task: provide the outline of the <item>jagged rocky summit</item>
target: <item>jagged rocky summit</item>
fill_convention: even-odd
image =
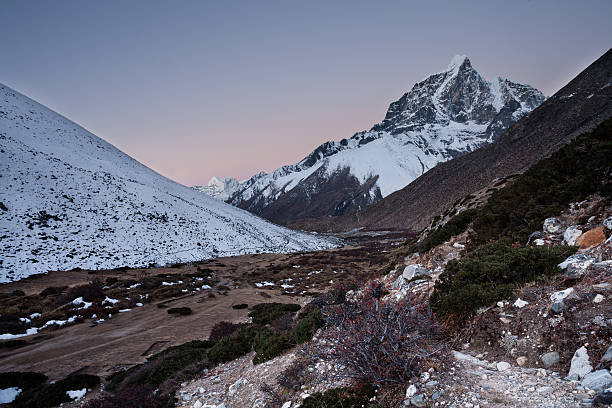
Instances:
[[[299,163],[282,167],[269,174],[262,172],[241,183],[228,185],[224,192],[214,192],[219,198],[228,195],[227,202],[276,222],[287,223],[293,220],[342,215],[349,211],[363,208],[402,188],[437,164],[470,152],[497,139],[506,129],[545,100],[544,94],[532,87],[500,78],[488,82],[474,69],[467,56],[455,56],[445,71],[434,74],[414,85],[412,89],[390,105],[384,120],[367,131],[360,132],[347,139],[322,144]]]

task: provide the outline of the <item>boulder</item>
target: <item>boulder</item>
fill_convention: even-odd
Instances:
[[[406,391],[405,398],[408,399],[415,395],[416,394],[418,390],[416,386],[413,384],[411,384],[407,389]]]
[[[552,217],[554,218],[548,218],[544,220],[543,229],[544,232],[551,233],[557,233],[561,231],[562,225],[561,221],[557,218]]]
[[[199,400],[195,400],[197,401],[192,405],[192,408],[202,408],[203,406],[203,405]]]
[[[582,346],[575,352],[572,358],[569,373],[567,377],[570,380],[578,380],[583,378],[592,371],[593,368],[590,363],[588,353],[586,348]]]
[[[290,401],[288,401],[284,403],[281,408],[290,408],[292,404],[292,402]]]
[[[601,370],[595,371],[585,375],[581,382],[581,385],[586,388],[601,392],[611,386],[612,386],[612,376],[608,370],[603,369]]]
[[[517,364],[522,367],[523,366],[527,363],[528,360],[527,357],[523,356],[521,356],[516,359]]]
[[[612,405],[612,392],[608,391],[604,392],[601,392],[595,395],[595,396],[592,401],[592,406],[596,407],[601,406],[608,406]]]
[[[569,278],[576,278],[582,275],[590,265],[594,263],[595,259],[587,255],[583,254],[574,254],[567,258],[557,266],[565,271],[565,276]]]
[[[550,298],[552,302],[551,309],[554,313],[561,313],[565,308],[565,304],[564,300],[570,296],[574,296],[574,288],[568,288],[561,291],[555,292],[551,294]]]
[[[610,345],[606,352],[601,359],[601,362],[612,362],[612,345]]]
[[[576,245],[576,242],[581,235],[582,235],[582,231],[576,226],[569,226],[565,231],[563,235],[564,241],[567,245],[572,246]]]
[[[411,398],[410,401],[411,404],[417,407],[424,407],[426,406],[424,394],[418,394]]]
[[[541,356],[541,360],[545,368],[548,368],[559,362],[560,358],[560,356],[558,352],[555,351],[553,352],[546,353]]]
[[[402,275],[406,281],[410,281],[414,279],[415,278],[423,276],[429,276],[429,272],[423,265],[419,264],[412,264],[414,265],[410,265],[406,266],[404,270]]]
[[[516,298],[518,299],[514,302],[513,306],[519,308],[519,309],[522,308],[528,304],[529,303],[519,298]]]
[[[503,361],[496,363],[496,367],[498,371],[505,371],[507,370],[512,366],[508,363]]]
[[[612,217],[610,217],[603,221],[603,225],[609,230],[612,230]]]
[[[236,395],[235,394],[240,386],[241,386],[243,381],[242,378],[240,378],[229,387],[228,394],[230,397],[234,395]]]
[[[602,243],[607,239],[604,233],[604,226],[599,226],[588,231],[581,235],[575,243],[582,249],[590,248],[590,247],[598,245]]]

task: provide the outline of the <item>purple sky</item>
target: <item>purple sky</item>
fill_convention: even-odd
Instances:
[[[497,75],[533,85],[549,96],[612,46],[612,1],[422,1],[302,1],[177,1],[106,1],[102,2],[4,0],[0,6],[0,34],[2,39],[0,81],[63,114],[164,175],[187,185],[206,183],[212,175],[246,178],[257,172],[297,162],[324,141],[348,137],[382,120],[389,104],[429,74],[443,70],[455,54],[468,54],[475,68],[490,81]]]

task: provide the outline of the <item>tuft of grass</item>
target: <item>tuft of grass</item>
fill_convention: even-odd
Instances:
[[[167,313],[170,314],[174,314],[183,316],[192,314],[192,310],[188,307],[178,307],[174,308],[171,308],[167,310]]]

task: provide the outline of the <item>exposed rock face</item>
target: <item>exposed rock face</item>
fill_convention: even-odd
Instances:
[[[563,235],[564,242],[568,245],[571,246],[576,245],[578,238],[582,235],[582,231],[575,226],[571,226],[566,229],[566,230]]]
[[[523,172],[535,163],[556,151],[584,132],[590,131],[612,115],[612,50],[609,50],[553,96],[509,128],[498,140],[471,153],[437,165],[407,186],[358,213],[352,213],[335,220],[333,224],[326,222],[320,225],[325,229],[346,230],[357,227],[377,229],[400,228],[418,230],[428,226],[434,216],[441,214],[459,200],[488,186],[496,179]],[[308,226],[317,226],[312,223]]]
[[[591,372],[593,368],[590,363],[588,354],[587,350],[584,346],[576,350],[572,359],[569,373],[567,378],[572,380],[576,380],[584,378],[587,374]]]
[[[228,197],[227,202],[276,222],[288,222],[293,220],[342,215],[349,211],[360,210],[399,189],[440,163],[473,151],[497,139],[508,127],[543,102],[545,98],[536,88],[500,78],[488,83],[473,67],[466,56],[456,56],[445,71],[432,75],[418,83],[398,100],[391,104],[383,121],[368,131],[360,132],[347,139],[322,144],[299,163],[279,168],[270,174],[260,173],[245,181]]]
[[[598,245],[605,241],[606,239],[603,226],[602,226],[591,229],[580,236],[576,243],[581,249],[585,249],[595,245]]]

